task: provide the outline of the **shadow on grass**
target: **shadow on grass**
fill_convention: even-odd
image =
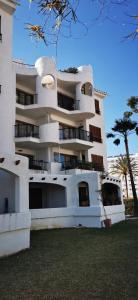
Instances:
[[[35,231],[31,232],[31,248],[9,257],[6,257],[0,260],[0,299],[63,299],[126,299],[130,300],[138,299],[138,270],[137,266],[138,260],[138,220],[133,220],[117,224],[108,229],[95,229],[81,228],[59,229]]]

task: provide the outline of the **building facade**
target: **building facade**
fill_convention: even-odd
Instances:
[[[34,66],[26,65],[20,61],[12,61],[12,26],[13,14],[16,8],[16,1],[0,0],[0,122],[0,256],[16,252],[30,246],[30,229],[53,228],[78,226],[97,227],[104,227],[103,221],[108,217],[113,223],[124,220],[124,209],[120,181],[106,175],[107,167],[103,109],[103,103],[106,93],[93,88],[93,75],[91,66],[81,66],[72,74],[70,70],[62,71],[57,71],[55,62],[50,58],[42,57],[37,60]]]
[[[134,181],[136,189],[137,197],[138,195],[138,153],[134,153],[136,154],[131,154],[130,157],[131,158],[135,161],[135,163],[137,166],[137,170],[136,174],[133,174],[134,178]],[[108,165],[108,169],[110,175],[111,174],[113,167],[113,166],[116,162],[119,156],[111,156],[107,158]],[[128,196],[129,198],[133,198],[131,183],[130,177],[128,173],[126,180],[127,179],[128,192]],[[122,185],[122,189],[123,195],[126,199],[127,196],[126,189],[126,185],[125,178],[122,176],[120,176],[121,181]],[[115,177],[118,178],[119,178],[118,174],[114,174]]]

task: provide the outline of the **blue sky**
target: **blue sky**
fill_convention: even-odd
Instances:
[[[123,42],[123,37],[133,31],[133,27],[128,24],[128,19],[127,15],[135,15],[138,10],[138,4],[135,0],[130,1],[130,5],[125,7],[117,6],[110,7],[108,14],[113,21],[109,21],[107,18],[103,17],[94,22],[96,8],[91,5],[91,9],[87,9],[89,0],[85,0],[80,7],[79,12],[79,17],[83,22],[87,23],[88,31],[86,36],[83,34],[84,30],[82,25],[73,27],[72,38],[65,38],[61,37],[59,41],[58,48],[57,65],[60,70],[70,66],[76,66],[91,64],[93,68],[94,76],[94,83],[95,87],[104,91],[107,91],[108,95],[104,102],[105,116],[105,122],[106,132],[109,132],[111,127],[114,125],[114,120],[122,116],[123,111],[127,110],[126,102],[131,95],[138,96],[138,38],[133,41],[131,40]],[[56,49],[54,45],[46,47],[43,43],[37,42],[30,38],[26,29],[26,23],[33,23],[37,24],[41,22],[41,17],[36,15],[34,11],[34,5],[29,9],[28,1],[24,0],[17,10],[14,16],[14,43],[13,54],[14,58],[19,58],[28,63],[33,64],[38,57],[43,56],[56,56]],[[123,141],[120,146],[114,146],[111,140],[107,140],[107,151],[108,155],[119,155],[120,153],[124,153]],[[130,151],[132,153],[138,152],[138,137],[131,135],[129,139]],[[134,119],[138,118],[135,114]]]

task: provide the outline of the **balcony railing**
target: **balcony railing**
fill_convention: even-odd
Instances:
[[[59,129],[59,133],[60,139],[66,140],[67,139],[78,139],[88,141],[90,141],[90,136],[89,132],[78,128],[61,128],[63,129]]]
[[[70,111],[79,110],[80,108],[80,100],[69,101],[71,102],[69,103],[70,102],[67,103],[66,99],[60,99],[59,97],[58,102],[58,106],[65,109]]]
[[[30,159],[29,162],[29,169],[38,170],[43,170],[47,171],[48,169],[48,163],[42,160],[34,160]]]
[[[104,168],[103,164],[92,162],[94,170],[97,171],[99,171],[104,172]]]
[[[27,94],[29,95],[21,93],[17,93],[16,97],[16,101],[18,104],[25,105],[29,105],[36,104],[37,102],[37,94],[31,95]]]
[[[92,162],[81,161],[77,160],[78,161],[73,160],[75,161],[62,162],[62,168],[63,170],[76,169],[90,170],[97,171],[104,171],[104,168],[102,164],[100,164]]]
[[[15,137],[30,137],[39,138],[39,126],[37,126],[30,124],[19,124],[15,125]]]

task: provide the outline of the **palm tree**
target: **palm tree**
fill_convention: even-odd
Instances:
[[[126,198],[128,198],[128,187],[127,176],[129,173],[127,157],[122,155],[119,155],[121,156],[117,158],[116,162],[112,165],[111,170],[109,173],[114,174],[118,174],[119,177],[123,177],[125,181],[126,189]],[[131,165],[132,171],[134,175],[138,175],[138,166],[134,158],[130,158]]]
[[[127,104],[131,109],[133,113],[138,113],[138,97],[134,96],[133,95],[130,99],[129,97]]]
[[[129,115],[124,114],[123,118],[118,120],[115,120],[115,124],[113,128],[112,126],[112,131],[116,134],[110,133],[107,134],[107,138],[115,138],[116,136],[120,136],[114,140],[114,144],[118,146],[120,143],[120,138],[123,138],[125,146],[126,154],[128,165],[129,172],[131,183],[133,196],[134,202],[134,214],[137,215],[138,215],[138,202],[136,190],[134,182],[133,172],[132,171],[130,158],[128,142],[128,136],[133,133],[135,132],[138,136],[138,123],[134,121],[131,120]]]

